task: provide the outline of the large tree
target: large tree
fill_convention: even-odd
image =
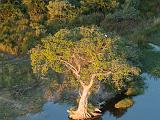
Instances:
[[[31,62],[34,72],[44,74],[50,70],[54,70],[55,72],[62,73],[66,75],[72,75],[75,79],[81,85],[82,91],[80,95],[80,99],[79,101],[77,110],[73,111],[69,111],[69,117],[73,119],[83,119],[90,118],[96,115],[98,115],[93,112],[89,111],[87,106],[88,104],[88,99],[93,86],[96,80],[101,80],[112,83],[113,87],[117,90],[124,89],[126,81],[131,79],[135,75],[139,74],[138,68],[134,67],[127,61],[128,57],[125,53],[130,52],[129,48],[126,44],[124,40],[119,37],[107,37],[101,29],[94,27],[82,27],[76,28],[71,30],[63,29],[58,32],[52,36],[42,40],[42,44],[37,46],[31,50]]]

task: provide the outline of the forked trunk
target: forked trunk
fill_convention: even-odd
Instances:
[[[83,120],[84,119],[91,118],[92,117],[90,113],[87,111],[88,98],[89,94],[88,96],[90,88],[88,86],[84,86],[86,87],[83,87],[83,91],[79,102],[78,109],[76,111],[72,111],[70,114],[70,118],[74,119],[78,119]]]
[[[88,99],[89,95],[89,91],[93,84],[94,77],[93,77],[90,82],[89,85],[85,86],[87,85],[83,85],[85,84],[81,82],[81,84],[83,88],[82,95],[79,97],[81,97],[79,102],[78,109],[75,111],[68,111],[69,113],[69,117],[73,119],[82,120],[90,118],[94,116],[98,116],[101,115],[93,112],[89,112],[87,109]]]
[[[89,90],[89,89],[90,88],[87,87],[83,88],[83,90],[79,103],[77,111],[82,112],[87,112],[88,96]]]

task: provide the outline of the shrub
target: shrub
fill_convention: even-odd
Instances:
[[[115,104],[115,108],[122,108],[123,109],[131,107],[134,103],[132,99],[126,98],[122,100]]]

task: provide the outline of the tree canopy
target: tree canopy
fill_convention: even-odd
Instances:
[[[89,80],[91,75],[93,74],[97,74],[97,78],[101,80],[106,78],[106,76],[102,73],[112,72],[112,78],[117,86],[118,87],[122,86],[123,81],[125,77],[128,77],[136,73],[136,68],[131,66],[127,60],[128,56],[124,54],[127,49],[129,50],[128,52],[132,53],[132,49],[127,48],[125,41],[120,38],[121,37],[116,36],[113,38],[107,37],[106,39],[105,35],[101,29],[93,27],[89,28],[81,27],[80,28],[76,28],[71,30],[66,29],[62,29],[54,35],[42,40],[42,45],[38,45],[34,48],[33,48],[31,52],[31,56],[32,64],[34,72],[46,73],[50,68],[57,72],[70,72],[65,69],[72,71],[75,75],[79,74],[83,80],[84,81],[85,81]]]

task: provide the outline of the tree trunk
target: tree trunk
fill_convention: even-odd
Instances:
[[[84,88],[83,86],[83,91],[79,102],[78,109],[77,110],[72,112],[70,116],[70,118],[75,119],[84,119],[91,118],[92,117],[90,113],[87,111],[88,98],[89,94],[88,96],[90,88],[91,87],[86,86]]]
[[[89,85],[85,85],[84,83],[80,81],[81,84],[83,88],[82,95],[79,97],[81,97],[79,102],[78,109],[75,111],[68,111],[69,113],[69,117],[72,119],[82,120],[90,118],[96,116],[97,116],[101,115],[87,110],[88,99],[89,95],[90,88],[91,88],[93,84],[94,77],[95,76],[91,77],[91,81],[90,81]]]
[[[89,90],[89,89],[90,88],[87,87],[83,88],[83,90],[79,103],[77,111],[84,113],[87,112],[88,96]]]

